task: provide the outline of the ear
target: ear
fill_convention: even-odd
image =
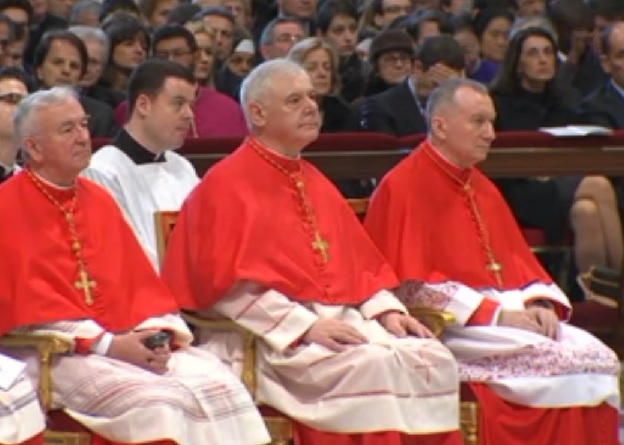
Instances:
[[[29,159],[30,159],[36,163],[41,163],[43,159],[43,156],[41,148],[37,143],[35,139],[31,137],[28,137],[23,140],[22,146],[24,150],[25,150],[27,154]]]
[[[383,22],[383,15],[381,14],[375,14],[373,17],[373,21],[374,25],[378,28],[382,28]]]
[[[138,113],[139,117],[146,117],[149,113],[151,109],[151,100],[146,94],[141,94],[137,97],[134,109],[134,113]]]
[[[269,52],[268,47],[267,45],[261,45],[260,48],[260,52],[264,60],[269,60],[270,56]]]
[[[42,71],[41,66],[36,68],[35,75],[37,81],[40,82],[42,77],[41,73]]]
[[[416,75],[418,77],[424,74],[423,66],[421,61],[416,59],[412,61],[412,74]]]
[[[431,133],[437,137],[438,139],[445,140],[447,139],[448,128],[447,124],[443,118],[439,116],[433,116],[431,120],[431,130],[430,128]]]
[[[267,120],[267,112],[265,108],[258,102],[252,102],[248,104],[249,116],[251,122],[255,127],[262,128],[266,126]]]
[[[603,54],[602,53],[599,57],[602,68],[607,74],[611,74],[611,65],[607,56]]]

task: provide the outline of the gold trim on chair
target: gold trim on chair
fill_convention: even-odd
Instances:
[[[460,402],[460,426],[465,445],[477,445],[478,441],[478,431],[479,409],[478,403],[474,402]]]
[[[51,408],[52,398],[52,374],[51,370],[52,362],[52,356],[56,354],[66,354],[71,352],[73,348],[71,341],[50,335],[17,334],[13,335],[9,334],[0,338],[0,346],[8,349],[29,348],[37,350],[40,368],[39,373],[39,383],[38,392],[42,409],[46,415]],[[46,429],[43,436],[43,441],[45,445],[91,445],[91,435],[87,432],[72,432],[54,431]]]

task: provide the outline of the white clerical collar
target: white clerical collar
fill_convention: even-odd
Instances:
[[[16,170],[17,166],[14,162],[12,165],[8,165],[0,161],[0,168],[1,168],[6,172],[4,173],[8,174]]]

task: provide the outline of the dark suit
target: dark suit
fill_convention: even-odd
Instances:
[[[398,85],[394,86],[383,92],[367,98],[360,112],[360,125],[365,131],[380,132],[400,137],[427,132],[425,119],[408,85],[409,77],[407,80]]]
[[[89,130],[92,138],[107,138],[113,136],[116,131],[116,126],[113,117],[113,111],[111,107],[104,103],[83,95],[81,95],[79,100],[85,112],[89,117]]]
[[[604,126],[615,129],[624,129],[624,98],[620,92],[616,90],[611,81],[607,81],[604,85],[593,92],[583,100],[580,108],[581,118],[585,123]]]

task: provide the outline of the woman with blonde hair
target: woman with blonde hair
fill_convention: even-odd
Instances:
[[[317,98],[319,108],[322,118],[321,132],[343,132],[354,131],[357,127],[354,115],[350,107],[340,96],[341,84],[338,70],[339,66],[339,60],[337,52],[333,46],[326,41],[318,37],[310,37],[302,40],[293,46],[288,54],[287,58],[301,65],[307,72],[312,82]]]
[[[194,76],[199,85],[209,88],[215,88],[215,55],[216,51],[215,46],[215,32],[205,24],[202,20],[188,22],[184,25],[194,36],[197,46],[197,50],[195,58],[195,63]]]

